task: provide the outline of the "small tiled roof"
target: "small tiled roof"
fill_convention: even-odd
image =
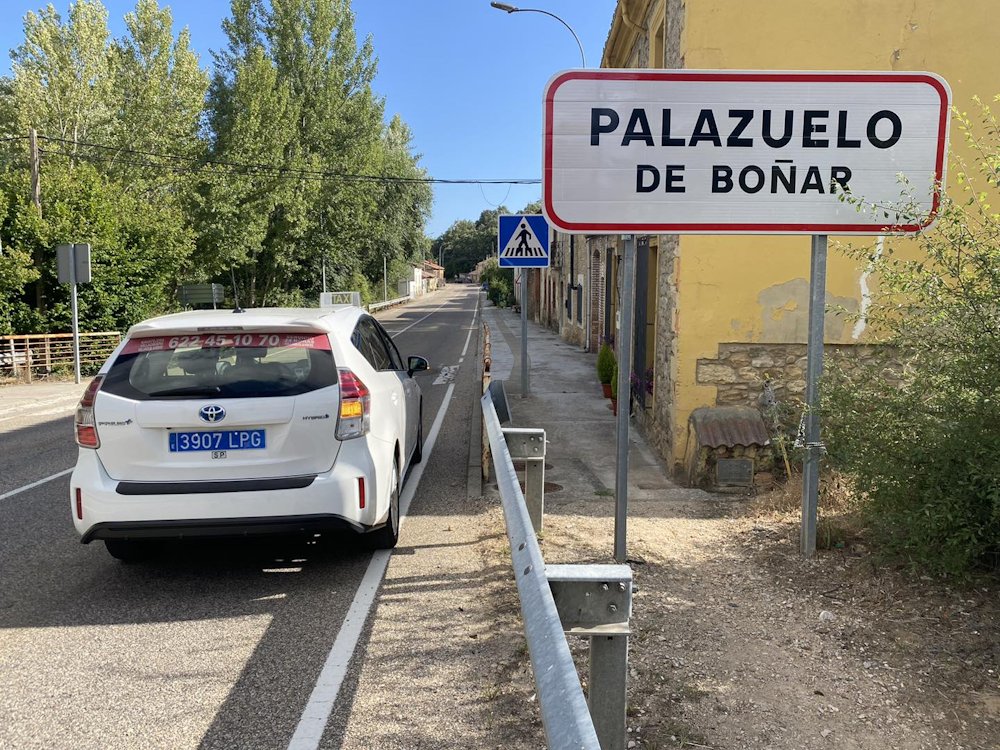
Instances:
[[[759,411],[749,407],[702,407],[694,411],[689,418],[695,429],[695,435],[699,446],[712,448],[756,445],[761,446],[769,444],[769,434]]]

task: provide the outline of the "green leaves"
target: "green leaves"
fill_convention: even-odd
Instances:
[[[9,171],[0,174],[0,198],[8,209],[0,226],[4,254],[0,261],[0,330],[66,329],[65,289],[54,282],[54,247],[61,242],[92,242],[96,279],[80,297],[84,326],[124,328],[139,319],[174,309],[176,287],[187,281],[218,281],[230,288],[235,277],[243,305],[316,304],[324,259],[331,286],[367,291],[372,280],[381,278],[384,258],[392,285],[413,274],[408,263],[423,257],[427,242],[423,232],[433,196],[428,184],[345,179],[337,175],[364,174],[417,179],[425,175],[412,146],[412,133],[400,117],[385,118],[385,101],[371,89],[377,66],[372,40],[357,41],[350,0],[231,0],[231,14],[223,23],[227,46],[216,54],[212,79],[193,50],[188,29],[175,30],[171,11],[156,0],[137,0],[121,38],[109,37],[107,11],[99,0],[69,0],[68,14],[61,15],[52,7],[25,16],[25,40],[13,53],[12,78],[0,80],[0,135],[23,137],[32,126],[42,135],[42,218],[28,202],[26,150],[23,143],[1,145]],[[42,305],[24,290],[37,274],[42,279]]]
[[[877,281],[865,317],[874,347],[862,366],[850,361],[831,368],[824,382],[824,429],[831,462],[851,475],[857,495],[863,498],[869,521],[885,548],[932,570],[966,575],[995,559],[1000,547],[1000,354],[1000,226],[990,210],[991,191],[975,184],[995,172],[1000,145],[995,128],[976,125],[963,114],[956,116],[958,128],[966,133],[973,155],[968,159],[955,154],[961,202],[943,195],[938,222],[897,255],[892,250],[896,240],[887,239],[883,254],[868,248],[847,248],[847,253],[868,265]],[[891,210],[906,218],[915,216],[915,206],[905,203]]]

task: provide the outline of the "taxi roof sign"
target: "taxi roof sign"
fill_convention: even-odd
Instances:
[[[361,297],[360,292],[354,291],[339,291],[337,292],[322,292],[320,296],[320,308],[327,308],[339,305],[349,305],[361,307]]]

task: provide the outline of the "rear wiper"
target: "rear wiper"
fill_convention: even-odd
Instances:
[[[190,396],[196,396],[201,395],[206,396],[213,396],[221,393],[221,388],[217,386],[189,386],[153,392],[148,394],[149,397]]]

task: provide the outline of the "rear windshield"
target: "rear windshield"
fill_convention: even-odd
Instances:
[[[338,382],[329,340],[325,334],[247,333],[186,335],[129,339],[113,364],[102,386],[102,390],[134,400],[293,396],[334,385]]]

